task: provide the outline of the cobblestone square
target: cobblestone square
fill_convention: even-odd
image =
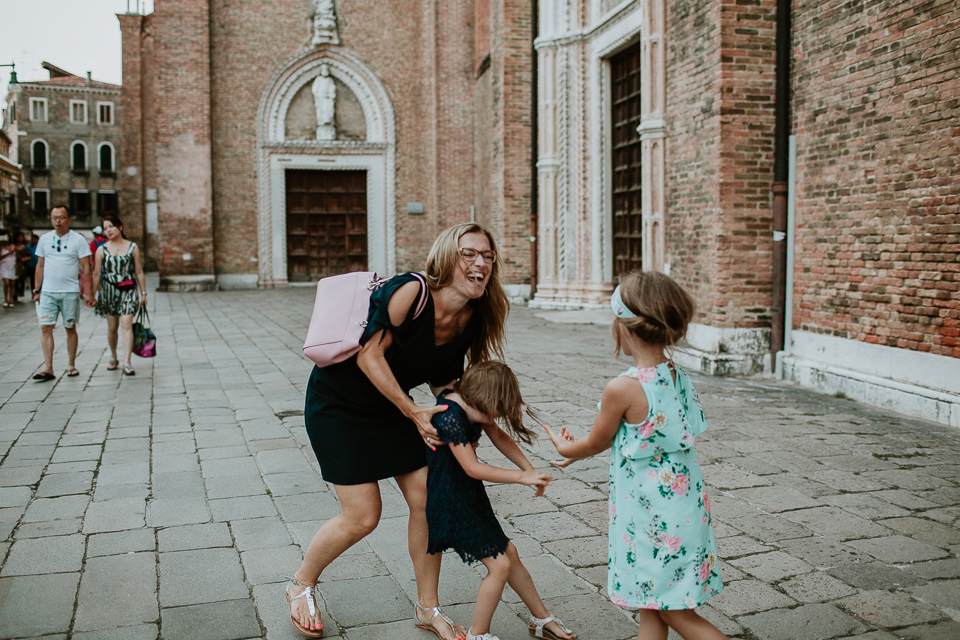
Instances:
[[[80,322],[79,377],[67,378],[63,328],[56,329],[55,382],[30,381],[42,358],[34,309],[25,303],[0,315],[0,638],[295,639],[283,593],[283,576],[295,570],[302,550],[322,521],[338,512],[335,494],[321,478],[303,428],[301,404],[311,364],[299,354],[314,299],[312,288],[151,295],[151,312],[160,356],[134,360],[135,377],[109,370],[104,322],[85,309]],[[954,429],[760,378],[724,379],[692,374],[711,426],[697,444],[710,492],[725,589],[702,612],[732,638],[763,640],[802,638],[956,638],[960,623],[960,436]],[[585,640],[626,640],[637,635],[636,612],[621,610],[606,599],[606,455],[559,470],[545,497],[534,499],[526,486],[490,486],[491,500],[550,608]],[[604,383],[627,365],[613,360],[608,326],[586,323],[597,314],[539,311],[516,305],[508,322],[508,363],[516,370],[527,400],[550,425],[568,424],[577,436],[588,432]],[[384,516],[377,531],[329,567],[320,584],[326,638],[411,640],[432,637],[411,624],[415,587],[406,545],[406,507],[392,482],[383,482]],[[445,557],[440,597],[449,614],[468,623],[481,572]],[[526,610],[508,588],[492,628],[503,640],[526,639]],[[549,469],[552,448],[543,440],[527,449],[538,468]],[[503,457],[487,443],[480,457],[498,464]]]

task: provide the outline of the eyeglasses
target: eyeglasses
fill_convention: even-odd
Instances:
[[[491,250],[481,252],[470,248],[463,248],[458,251],[462,257],[469,262],[474,262],[479,255],[482,255],[484,262],[488,264],[492,264],[496,262],[497,254]]]

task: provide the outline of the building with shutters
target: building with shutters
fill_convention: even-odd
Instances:
[[[118,192],[118,158],[122,147],[120,120],[121,86],[92,79],[91,74],[80,77],[44,61],[43,66],[49,73],[49,80],[20,81],[21,91],[8,93],[3,128],[12,141],[11,155],[22,167],[23,182],[19,186],[15,211],[8,225],[39,229],[49,227],[49,209],[58,204],[69,204],[73,213],[73,228],[88,229],[98,225],[106,213],[121,214]]]

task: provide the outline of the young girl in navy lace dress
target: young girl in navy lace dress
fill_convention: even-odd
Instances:
[[[504,363],[489,361],[469,367],[453,390],[442,392],[437,402],[448,408],[434,416],[432,423],[447,446],[427,450],[428,473],[426,514],[429,528],[428,554],[440,553],[452,547],[466,563],[482,562],[489,571],[479,587],[473,621],[467,635],[467,640],[499,640],[489,632],[491,621],[505,584],[509,583],[531,611],[530,636],[549,640],[573,640],[577,637],[556,618],[549,615],[535,588],[532,578],[520,560],[515,546],[508,540],[494,514],[482,481],[523,484],[536,487],[535,496],[541,496],[553,477],[535,470],[514,439],[529,443],[533,432],[523,425],[522,416],[524,411],[517,378]],[[509,470],[481,463],[477,458],[474,446],[485,432],[494,445],[521,470]],[[505,424],[513,438],[496,425],[498,420]],[[416,626],[429,630],[430,626]]]
[[[574,441],[564,427],[558,435],[545,427],[558,451],[567,459],[556,464],[560,467],[610,449],[608,594],[616,605],[641,609],[638,640],[667,640],[670,627],[686,640],[726,640],[726,636],[694,610],[723,588],[719,573],[707,492],[694,447],[695,438],[707,427],[695,389],[686,373],[668,358],[665,351],[683,337],[694,312],[694,302],[685,290],[663,273],[634,272],[625,276],[610,300],[615,316],[613,330],[617,351],[633,357],[634,365],[606,384],[593,428],[587,437]]]

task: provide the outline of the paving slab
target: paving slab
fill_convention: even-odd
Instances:
[[[334,619],[342,626],[351,627],[359,625],[405,620],[412,615],[413,604],[399,587],[394,579],[388,576],[374,576],[360,579],[333,581],[324,584],[322,592]],[[373,602],[377,603],[376,608],[368,605]]]
[[[73,535],[46,537],[18,540],[13,543],[0,573],[3,577],[12,576],[26,576],[59,573],[71,573],[79,571],[82,567],[85,544],[85,536],[77,534]]]
[[[824,640],[853,633],[859,633],[867,630],[866,626],[847,615],[835,606],[827,604],[809,604],[793,609],[778,609],[742,617],[738,621],[756,636],[768,640]]]
[[[58,633],[66,633],[70,629],[80,575],[79,573],[62,573],[54,575],[34,575],[11,578],[0,578],[0,638],[23,638]],[[43,594],[43,598],[37,598],[38,594]]]
[[[81,583],[73,631],[103,630],[152,622],[159,616],[156,595],[156,557],[154,553],[131,553],[127,554],[87,559]]]
[[[816,603],[839,599],[856,593],[857,589],[821,571],[796,576],[790,579],[779,583],[779,587],[788,595],[799,602],[808,603]]]
[[[239,599],[222,601],[206,604],[168,608],[161,610],[161,622],[164,640],[236,640],[261,637],[261,630],[252,599],[246,597]]]
[[[156,640],[159,635],[159,630],[157,624],[146,624],[142,625],[130,626],[108,629],[84,632],[77,632],[71,635],[72,640]]]
[[[111,555],[127,554],[140,551],[156,551],[156,536],[153,529],[142,528],[133,530],[108,533],[101,533],[89,536],[86,554],[88,558]]]
[[[947,619],[948,617],[935,606],[920,602],[903,593],[893,593],[886,591],[864,591],[837,601],[846,611],[865,622],[886,628],[907,626]]]
[[[947,551],[905,536],[887,536],[885,537],[848,541],[848,546],[863,552],[883,562],[898,563],[918,562],[940,558],[950,555]]]
[[[741,580],[724,585],[723,591],[709,601],[714,608],[724,614],[735,618],[745,614],[787,607],[795,604],[794,600],[764,583],[756,580]]]
[[[159,596],[161,607],[171,607],[207,603],[248,597],[249,593],[243,579],[243,574],[238,553],[232,548],[215,548],[189,551],[163,552],[159,554],[159,565],[160,587]]]

